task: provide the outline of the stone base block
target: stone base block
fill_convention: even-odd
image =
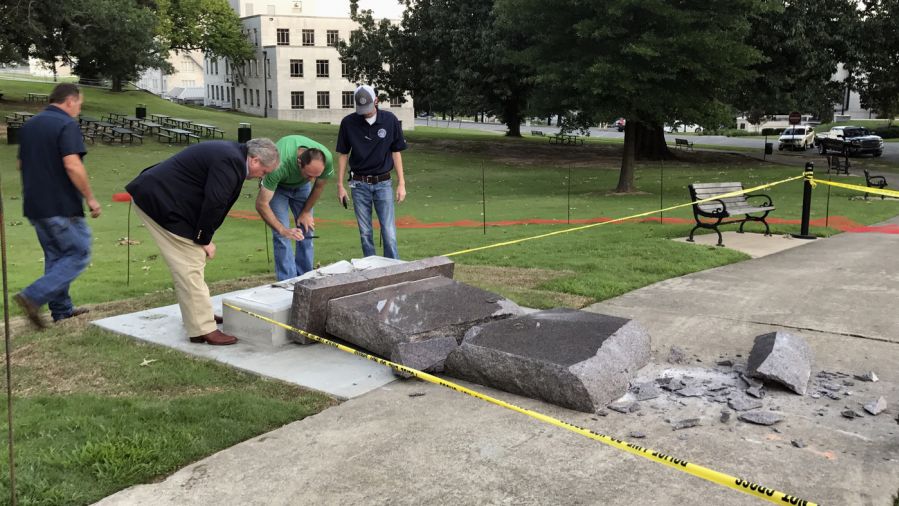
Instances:
[[[289,336],[294,334],[285,329],[250,315],[234,310],[225,304],[230,304],[261,315],[282,323],[287,323],[292,305],[293,299],[293,293],[282,288],[274,287],[263,287],[223,299],[223,332],[238,337],[241,341],[264,347],[280,347],[293,341]]]
[[[650,337],[647,331],[634,320],[568,309],[552,309],[474,327],[464,336],[461,346],[451,353],[445,363],[446,373],[452,376],[517,394],[539,399],[568,408],[585,412],[595,412],[626,393],[629,383],[636,371],[648,363],[650,355]]]

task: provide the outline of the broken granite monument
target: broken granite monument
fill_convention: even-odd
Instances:
[[[515,318],[496,321],[474,327],[466,334],[460,347],[450,354],[446,362],[446,372],[452,376],[517,394],[527,396],[584,412],[596,412],[627,392],[629,382],[637,370],[647,364],[650,356],[650,335],[635,320],[569,309],[551,309]]]
[[[326,332],[396,362],[419,370],[435,372],[442,371],[445,357],[457,347],[466,331],[475,325],[523,314],[523,310],[516,304],[498,295],[440,276],[394,284],[359,293],[332,299],[327,304]]]
[[[761,335],[756,337],[748,361],[746,372],[748,376],[780,383],[800,395],[805,395],[811,374],[813,355],[809,346],[802,338],[786,332],[779,331]]]
[[[385,286],[437,276],[452,278],[454,271],[454,262],[445,257],[434,257],[380,267],[297,281],[293,286],[293,302],[288,321],[289,325],[306,331],[313,334],[322,336],[326,331],[326,322],[328,315],[328,302],[332,299],[361,293]],[[302,345],[313,342],[297,333],[291,333],[291,338]]]

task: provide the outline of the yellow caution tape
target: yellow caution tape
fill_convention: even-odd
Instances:
[[[778,504],[813,506],[817,504],[761,485],[716,471],[684,460],[575,425],[541,413],[514,405],[418,370],[377,357],[296,328],[228,303],[222,303],[226,306],[303,336],[317,342],[380,364],[430,383],[442,386],[450,389],[570,431],[619,449],[714,483]]]
[[[838,182],[821,179],[816,179],[812,178],[812,184],[817,183],[853,190],[866,193],[881,195],[899,198],[899,191],[875,188]]]
[[[442,255],[446,257],[456,256],[483,250],[516,244],[524,242],[587,229],[600,226],[639,218],[691,206],[695,204],[699,204],[740,195],[772,187],[778,185],[797,180],[806,178],[805,174],[781,180],[742,190],[727,193],[691,202],[676,205],[661,209],[649,211],[607,221],[580,226],[524,238],[502,242],[484,246],[462,250]]]

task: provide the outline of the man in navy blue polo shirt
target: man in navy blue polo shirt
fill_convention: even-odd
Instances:
[[[395,169],[397,182],[395,197],[397,204],[406,198],[404,175],[401,152],[407,148],[399,121],[393,113],[377,109],[378,100],[374,89],[366,84],[358,87],[354,93],[356,112],[348,115],[341,121],[336,148],[338,155],[338,199],[345,207],[347,195],[343,183],[348,161],[350,169],[349,183],[364,256],[375,255],[372,228],[372,207],[376,211],[380,224],[383,243],[384,257],[398,258],[393,195],[391,181],[391,171]]]
[[[70,283],[87,267],[90,260],[91,232],[85,221],[82,198],[86,201],[93,219],[100,216],[101,206],[92,193],[87,172],[82,162],[86,149],[78,122],[74,118],[80,115],[83,97],[78,87],[70,83],[64,83],[56,86],[49,96],[50,106],[24,123],[20,131],[20,143],[17,162],[22,178],[24,216],[33,224],[45,256],[43,276],[13,297],[33,324],[41,328],[46,326],[39,312],[41,306],[48,304],[53,320],[57,321],[86,313],[87,309],[74,307],[69,294]]]

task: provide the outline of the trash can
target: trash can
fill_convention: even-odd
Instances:
[[[145,119],[147,114],[145,104],[138,104],[135,111],[135,115],[136,117],[141,119]]]
[[[769,155],[773,154],[773,143],[769,142],[765,142],[765,155]]]
[[[14,144],[18,144],[18,138],[19,126],[7,126],[7,130],[8,144],[12,145]]]
[[[251,127],[251,123],[240,123],[238,130],[238,136],[237,141],[241,143],[245,143],[252,139]]]

